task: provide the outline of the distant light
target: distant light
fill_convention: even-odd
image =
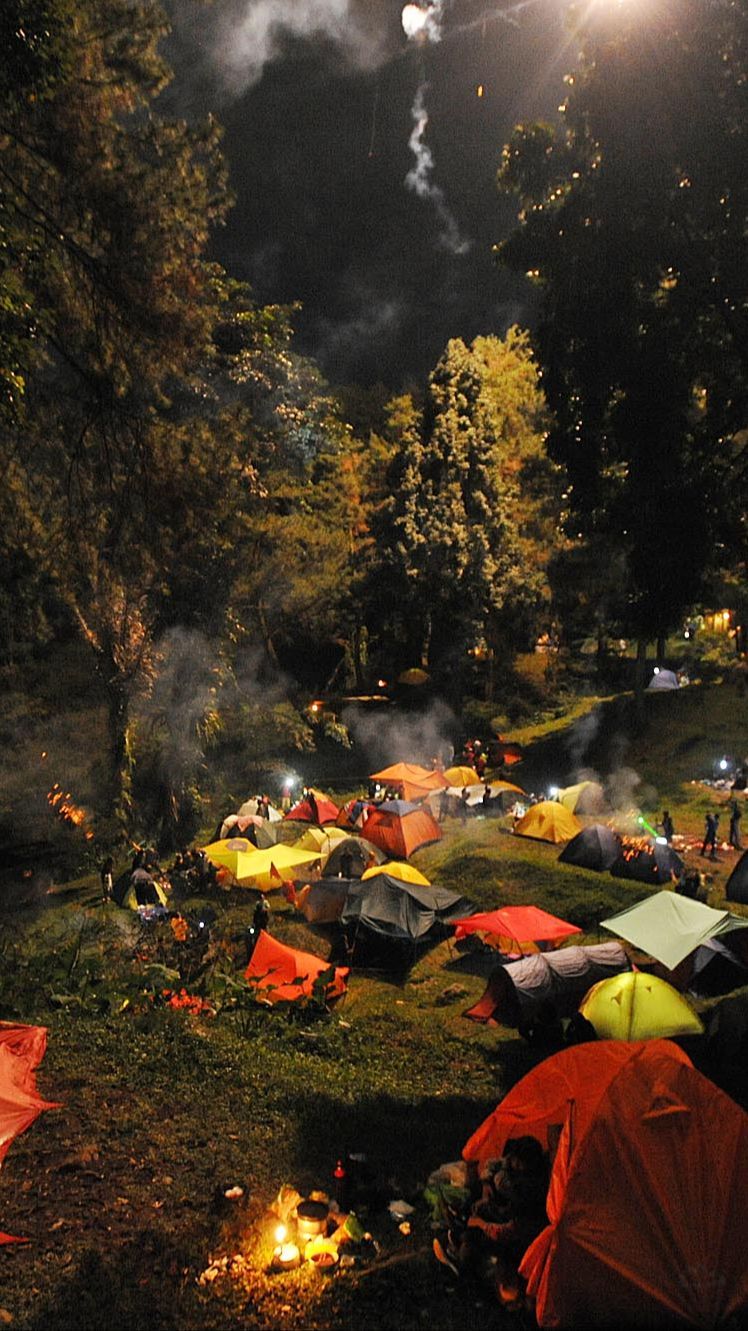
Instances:
[[[387,683],[387,681],[383,679],[379,679],[377,682],[378,687],[382,688],[386,687]]]
[[[668,843],[666,838],[658,835],[655,839],[656,844],[667,845]]]
[[[728,761],[724,758],[719,761],[719,766],[722,771],[726,770],[728,766]]]
[[[660,667],[656,666],[654,668],[654,674],[657,675],[660,673]]]
[[[284,785],[289,788],[292,788],[295,783],[296,779],[293,775],[289,775],[284,778]]]
[[[476,94],[478,98],[482,98],[484,95],[484,84],[477,84]]]
[[[548,789],[548,794],[550,799],[554,799],[558,796],[559,792],[559,787],[555,786],[550,786]]]

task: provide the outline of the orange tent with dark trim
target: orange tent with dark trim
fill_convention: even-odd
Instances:
[[[393,799],[368,809],[361,830],[361,835],[385,852],[391,859],[398,860],[406,859],[422,846],[438,841],[442,836],[442,830],[428,810],[419,805]]]
[[[545,1147],[557,1139],[547,1202],[548,1225],[525,1252],[521,1265],[540,1327],[715,1327],[744,1324],[748,1309],[748,1268],[740,1240],[748,1228],[748,1114],[693,1067],[685,1052],[668,1040],[638,1042],[603,1041],[570,1048],[548,1058],[520,1081],[465,1145],[463,1157],[482,1161],[500,1154],[509,1136],[535,1135]]]
[[[258,995],[272,1003],[280,1001],[292,1001],[311,996],[316,982],[322,974],[332,970],[331,964],[316,955],[295,949],[283,944],[264,931],[260,932],[244,977],[258,990]],[[326,990],[326,998],[328,1002],[345,993],[349,967],[336,967]]]

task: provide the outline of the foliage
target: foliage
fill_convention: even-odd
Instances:
[[[397,448],[389,470],[390,496],[379,507],[374,530],[378,550],[370,584],[385,608],[385,624],[404,644],[407,662],[464,669],[466,651],[484,636],[490,657],[503,658],[531,632],[544,592],[544,570],[556,528],[559,496],[556,475],[544,456],[545,409],[527,336],[512,328],[505,339],[477,338],[470,348],[456,338],[450,342],[430,378],[428,399],[422,412],[409,397],[395,399],[390,407],[390,434]]]
[[[684,608],[696,599],[710,565],[727,563],[744,534],[735,504],[745,473],[746,364],[742,273],[745,269],[745,177],[739,164],[745,132],[745,56],[742,6],[722,0],[695,8],[680,2],[648,12],[592,9],[576,16],[582,51],[578,70],[571,76],[560,130],[546,125],[519,126],[504,153],[500,184],[519,195],[521,227],[500,249],[501,260],[531,276],[540,286],[543,316],[538,337],[545,387],[555,419],[550,438],[551,454],[569,469],[570,531],[625,559],[621,579],[627,599],[609,604],[614,587],[600,591],[598,606],[645,639],[675,626]]]

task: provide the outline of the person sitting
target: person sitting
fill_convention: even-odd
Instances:
[[[438,1260],[457,1274],[493,1284],[500,1302],[506,1307],[515,1308],[523,1302],[523,1290],[518,1268],[525,1251],[547,1223],[546,1204],[549,1176],[548,1160],[540,1142],[532,1135],[507,1140],[501,1160],[487,1162],[481,1176],[482,1189],[462,1222],[458,1221],[447,1233],[444,1240],[436,1238],[433,1243],[433,1251]]]

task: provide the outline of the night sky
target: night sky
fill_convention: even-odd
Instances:
[[[233,275],[248,280],[260,302],[301,302],[295,321],[299,350],[314,356],[332,384],[383,382],[395,389],[424,379],[450,337],[504,332],[511,322],[532,322],[532,301],[526,281],[499,269],[490,248],[513,228],[517,201],[500,196],[494,184],[502,147],[518,120],[553,117],[565,91],[561,76],[575,64],[567,39],[564,0],[531,0],[511,8],[457,0],[442,4],[440,42],[409,43],[401,23],[402,5],[391,0],[216,0],[207,9],[189,0],[171,0],[167,7],[175,30],[165,52],[176,72],[164,109],[194,116],[213,110],[225,128],[224,148],[236,202],[227,224],[213,239],[214,255]],[[425,82],[424,102],[429,118],[422,140],[434,156],[428,182],[443,192],[442,204],[419,196],[403,182],[416,161],[409,146],[417,88]],[[285,15],[294,32],[277,23]]]

